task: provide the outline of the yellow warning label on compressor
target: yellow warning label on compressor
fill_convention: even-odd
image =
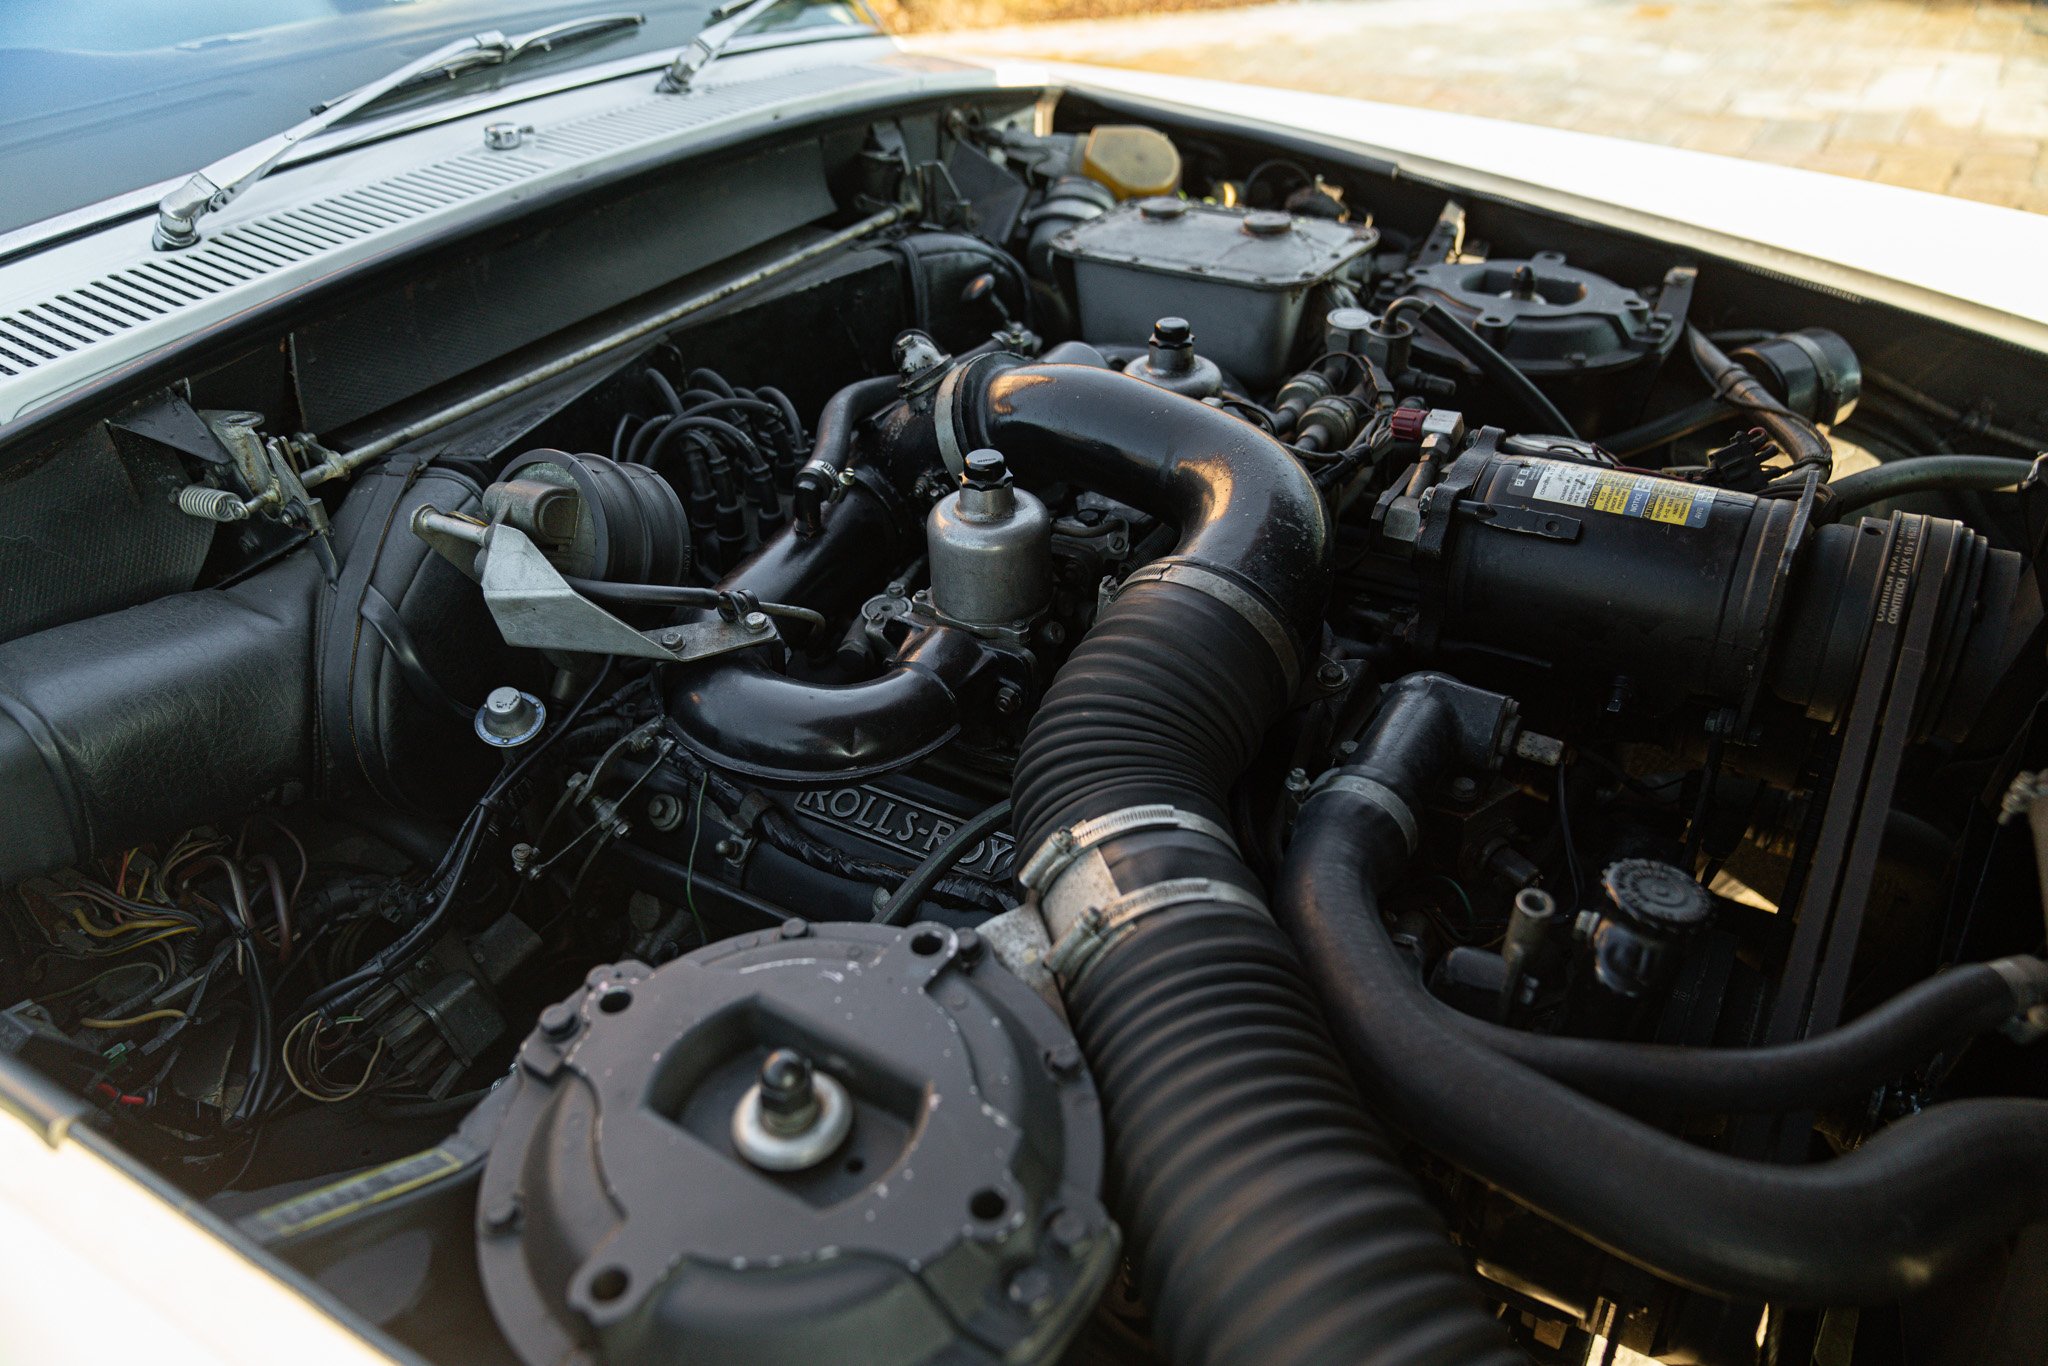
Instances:
[[[1625,471],[1555,462],[1518,467],[1510,482],[1510,489],[1533,499],[1693,528],[1705,526],[1716,496],[1711,488]]]

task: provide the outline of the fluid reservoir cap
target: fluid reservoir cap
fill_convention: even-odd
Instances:
[[[1180,185],[1181,159],[1172,141],[1160,130],[1138,125],[1102,125],[1092,129],[1079,148],[1079,168],[1083,174],[1110,189],[1120,199],[1169,194]]]
[[[1005,461],[1000,452],[991,448],[981,448],[968,453],[964,460],[963,484],[968,488],[989,490],[1009,485],[1012,480]]]
[[[1139,206],[1140,214],[1148,220],[1165,222],[1180,219],[1186,215],[1188,207],[1185,201],[1176,198],[1162,196],[1144,200]]]
[[[1194,339],[1192,326],[1186,319],[1175,316],[1166,316],[1155,321],[1151,336],[1151,344],[1156,347],[1174,349],[1191,347]]]
[[[1712,902],[1706,890],[1676,866],[1650,859],[1632,858],[1613,862],[1603,873],[1603,886],[1616,909],[1628,919],[1648,929],[1683,934],[1701,928],[1711,916]]]
[[[512,687],[506,686],[493,689],[475,715],[474,724],[477,735],[486,743],[496,747],[511,748],[524,744],[538,734],[545,723],[546,708],[539,698]]]
[[[1258,237],[1276,237],[1285,235],[1293,228],[1293,216],[1283,211],[1262,210],[1251,212],[1245,216],[1243,225],[1245,232]]]
[[[1330,310],[1325,317],[1326,335],[1333,341],[1341,340],[1352,347],[1372,327],[1376,316],[1364,308],[1343,307]]]

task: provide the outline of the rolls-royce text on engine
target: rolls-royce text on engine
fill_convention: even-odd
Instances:
[[[2014,1360],[2048,1283],[2045,917],[2031,839],[2048,834],[2040,545],[2048,497],[2031,471],[2042,359],[1984,335],[1697,251],[1232,128],[991,92],[762,134],[723,181],[673,173],[537,208],[534,223],[388,268],[393,273],[20,436],[21,498],[67,496],[33,471],[70,461],[145,492],[102,501],[109,562],[52,553],[1,594],[0,1041],[68,1111],[390,1337],[438,1361],[1433,1363],[1813,1361],[1852,1308],[1907,1360]],[[739,184],[761,226],[717,286],[672,286],[697,232],[743,234]],[[647,263],[652,243],[674,260],[632,300],[576,301]]]

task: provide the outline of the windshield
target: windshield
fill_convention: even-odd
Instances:
[[[312,106],[345,93],[456,37],[494,28],[510,35],[589,15],[638,12],[647,19],[640,27],[465,78],[467,89],[526,79],[537,73],[642,54],[663,54],[684,47],[703,24],[713,0],[611,0],[601,3],[532,0],[67,0],[63,3],[0,3],[0,165],[7,189],[0,196],[0,233],[177,176],[303,120]],[[788,0],[748,27],[748,33],[867,28],[852,0]]]

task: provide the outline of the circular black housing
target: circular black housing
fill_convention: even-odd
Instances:
[[[1649,355],[1661,356],[1675,339],[1676,323],[1667,316],[1659,320],[1651,302],[1640,293],[1595,273],[1568,265],[1562,253],[1546,252],[1524,259],[1501,259],[1472,263],[1447,262],[1415,268],[1407,292],[1438,300],[1531,378],[1597,372],[1635,365]],[[1442,360],[1468,368],[1453,350],[1424,333],[1417,346]]]
[[[541,547],[555,565],[570,577],[629,583],[678,584],[686,579],[692,549],[687,518],[676,492],[658,473],[646,466],[616,462],[604,456],[541,449],[516,457],[499,477],[501,485],[524,481],[571,487],[579,494],[576,525],[569,537]]]
[[[1533,381],[1581,431],[1598,431],[1635,419],[1650,382],[1681,336],[1691,288],[1661,288],[1654,299],[1596,273],[1567,264],[1562,252],[1540,252],[1528,258],[1438,263],[1413,269],[1402,292],[1439,302]],[[1414,339],[1415,359],[1427,368],[1456,377],[1477,378],[1478,368],[1425,326]]]
[[[582,991],[546,1011],[518,1057],[516,1089],[480,1182],[477,1235],[484,1291],[508,1340],[527,1363],[718,1361],[791,1363],[1044,1362],[1058,1357],[1115,1265],[1120,1236],[1097,1199],[1104,1155],[1097,1095],[1072,1038],[1049,1006],[991,958],[972,930],[789,922],[774,930],[727,939],[655,970],[634,961],[592,970]],[[797,1171],[769,1172],[733,1149],[733,1114],[775,1049],[796,1049],[851,1096],[852,1129],[826,1160]]]

